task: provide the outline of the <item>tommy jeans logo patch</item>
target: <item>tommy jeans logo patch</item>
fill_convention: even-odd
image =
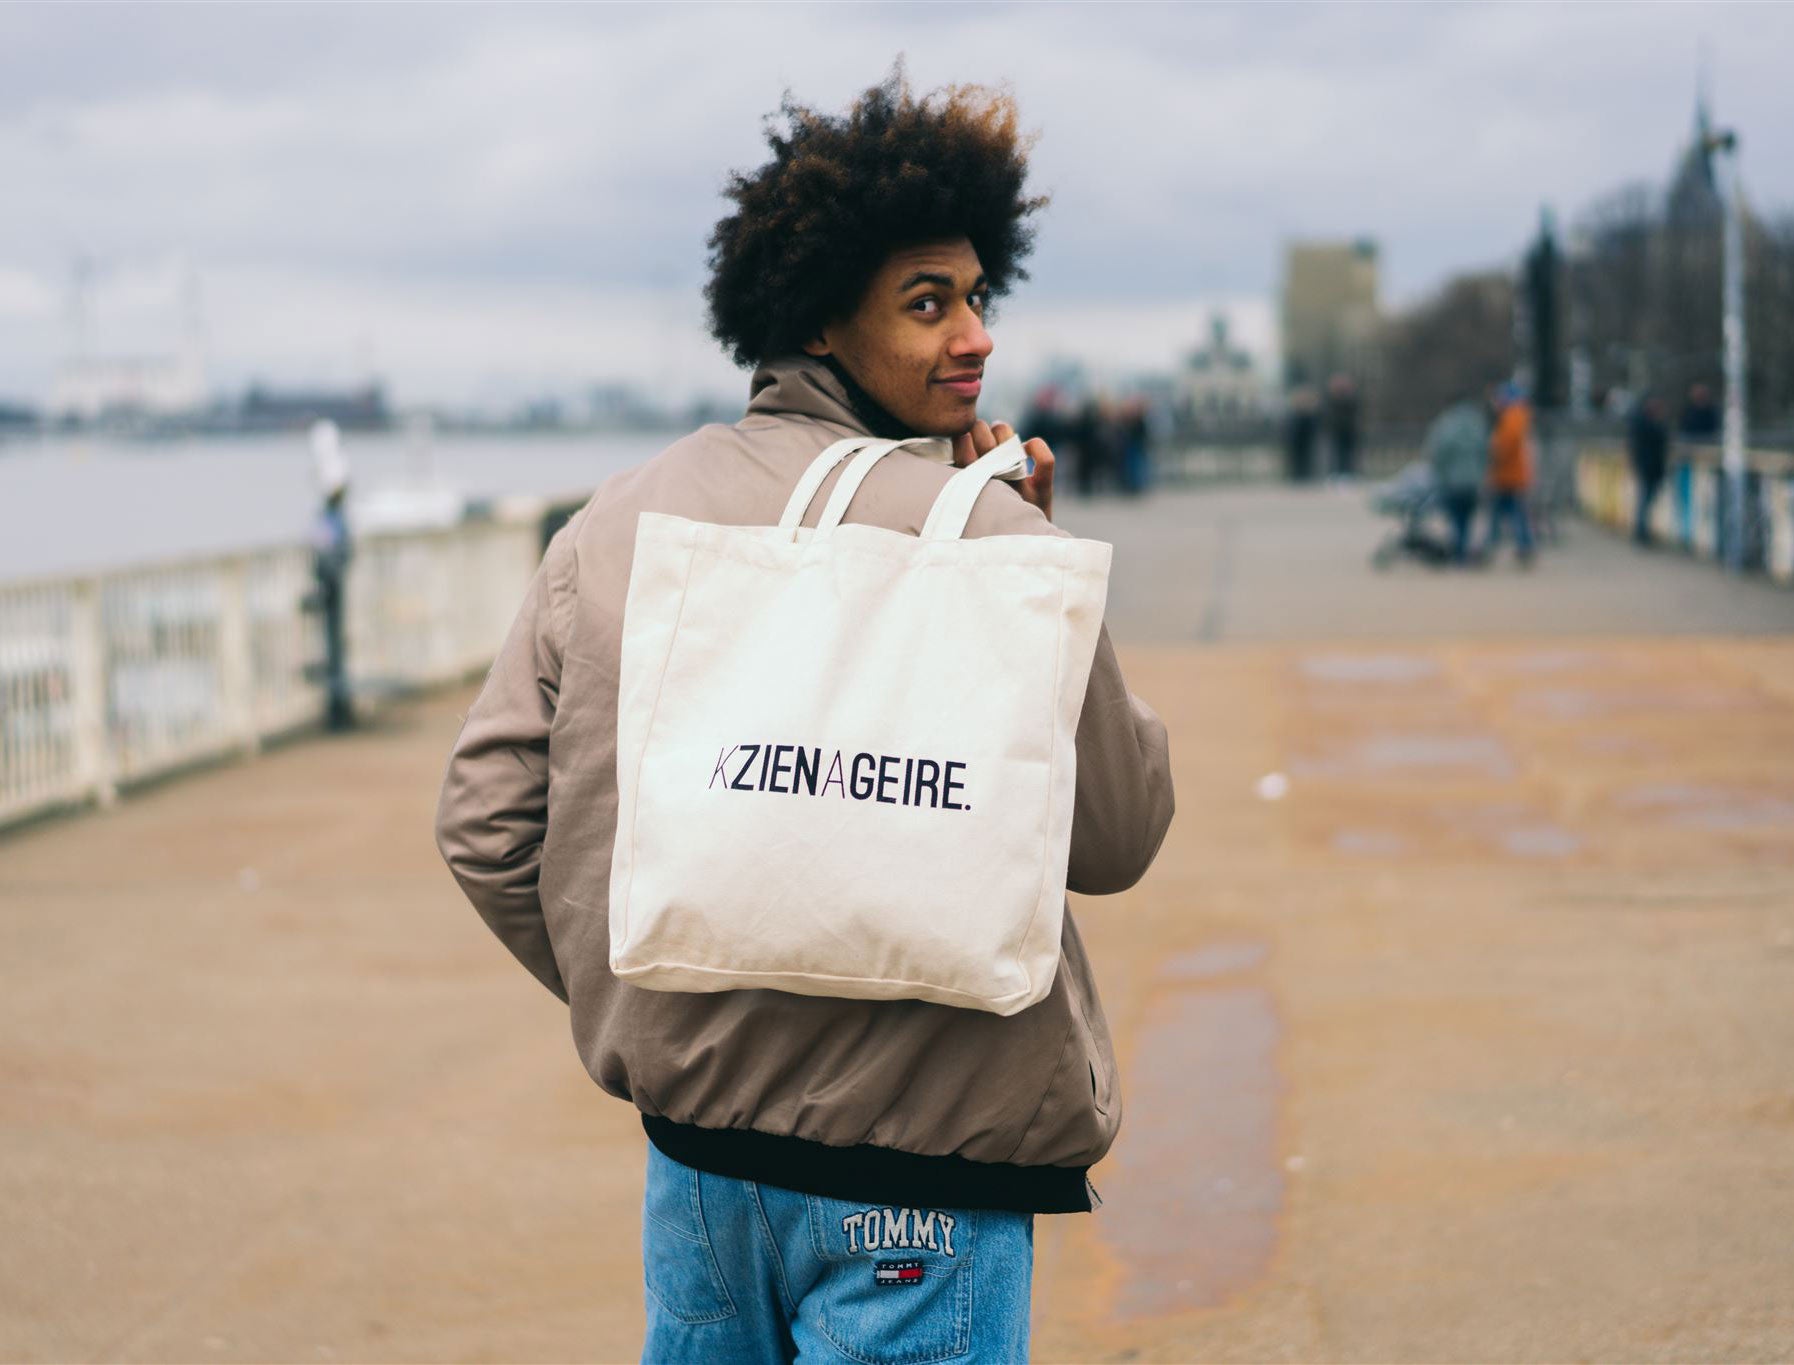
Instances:
[[[803,745],[743,743],[720,750],[707,789],[804,795],[968,812],[972,807],[964,802],[966,762],[862,752],[849,756],[843,751]]]
[[[953,1233],[957,1220],[953,1215],[936,1210],[885,1207],[870,1209],[843,1217],[842,1228],[847,1238],[849,1253],[869,1252],[893,1249],[926,1249],[951,1257],[955,1256]]]
[[[897,1261],[880,1261],[875,1264],[874,1279],[877,1285],[920,1284],[924,1278],[923,1262],[919,1260],[901,1260]]]

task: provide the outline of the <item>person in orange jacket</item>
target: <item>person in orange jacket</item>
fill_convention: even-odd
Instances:
[[[1489,443],[1489,468],[1490,510],[1482,557],[1490,556],[1500,538],[1503,520],[1512,520],[1520,564],[1530,565],[1534,554],[1534,540],[1527,503],[1533,480],[1534,467],[1531,410],[1517,386],[1510,384],[1502,387],[1496,398],[1496,419]]]

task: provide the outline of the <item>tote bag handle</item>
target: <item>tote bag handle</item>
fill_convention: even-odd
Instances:
[[[912,438],[890,441],[856,435],[830,445],[809,465],[789,499],[778,525],[794,539],[809,506],[827,475],[846,458],[855,457],[836,485],[818,521],[817,532],[825,535],[838,526],[872,466],[895,448],[939,442],[939,438]],[[954,475],[938,495],[920,533],[923,539],[951,540],[960,538],[980,491],[994,477],[1008,477],[1027,469],[1027,459],[1018,437],[1012,437]]]
[[[778,524],[781,529],[795,535],[810,504],[823,481],[831,470],[844,459],[871,442],[874,438],[863,436],[855,436],[831,444],[814,459],[799,481],[790,497]]]
[[[960,538],[979,494],[991,478],[1008,476],[1019,470],[1026,470],[1028,460],[1018,437],[1012,436],[971,464],[960,469],[948,482],[938,496],[920,533],[924,540],[954,540]]]
[[[906,446],[943,445],[939,438],[917,437],[896,440],[857,436],[834,443],[825,449],[810,465],[794,490],[778,525],[794,539],[810,504],[828,473],[843,460],[858,452],[858,456],[842,475],[820,517],[816,529],[819,534],[826,534],[839,525],[849,505],[872,466],[891,450]]]

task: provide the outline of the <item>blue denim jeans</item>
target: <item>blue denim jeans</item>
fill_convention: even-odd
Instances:
[[[919,1365],[934,1361],[1019,1362],[1027,1360],[1033,1251],[1033,1215],[985,1210],[894,1207],[801,1194],[764,1184],[702,1173],[672,1160],[650,1144],[642,1227],[647,1320],[643,1362],[855,1362],[859,1365]]]
[[[1501,537],[1501,528],[1503,520],[1512,520],[1518,551],[1522,559],[1529,559],[1534,550],[1531,522],[1524,495],[1513,491],[1497,491],[1492,493],[1489,505],[1488,527],[1484,548],[1485,554],[1491,554]]]

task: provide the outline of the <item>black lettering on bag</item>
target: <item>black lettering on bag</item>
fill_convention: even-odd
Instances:
[[[858,752],[848,762],[844,750],[785,743],[746,743],[720,748],[707,789],[714,788],[720,778],[728,790],[796,795],[827,796],[832,785],[842,798],[919,808],[970,811],[970,805],[958,799],[966,791],[967,762],[958,760],[941,761],[924,757]],[[731,778],[729,763],[738,764]],[[830,755],[825,769],[823,754]]]
[[[729,783],[730,789],[745,791],[754,791],[753,784],[742,781],[752,766],[754,758],[759,753],[759,746],[755,745],[745,744],[737,747],[746,752],[746,757],[734,780]]]
[[[841,752],[836,750],[830,764],[828,774],[822,785],[822,793],[826,794],[827,788],[831,783],[839,788],[842,799],[846,799],[847,793],[843,778],[843,769]]]
[[[731,746],[725,751],[720,753],[708,788],[714,788],[718,776],[722,776],[726,787],[729,785],[725,769],[727,759],[735,753],[738,746]]]
[[[940,763],[930,759],[923,758],[916,760],[915,797],[914,805],[922,805],[922,793],[925,788],[929,794],[928,805],[930,809],[939,807],[940,796],[937,786],[940,773]]]
[[[871,771],[865,775],[863,789],[862,784],[861,766],[863,762],[869,770],[875,768],[875,759],[870,753],[857,753],[852,761],[850,776],[850,790],[854,799],[863,801],[872,797],[874,790],[874,779]]]
[[[792,794],[793,788],[779,785],[782,777],[791,773],[793,769],[787,759],[796,746],[785,744],[775,746],[770,782],[768,790],[782,794]]]
[[[957,810],[970,810],[969,805],[957,803],[951,798],[956,789],[963,792],[964,784],[954,780],[954,770],[958,769],[963,774],[967,765],[962,761],[948,761],[945,766],[945,776],[943,786],[943,806],[948,809]]]

